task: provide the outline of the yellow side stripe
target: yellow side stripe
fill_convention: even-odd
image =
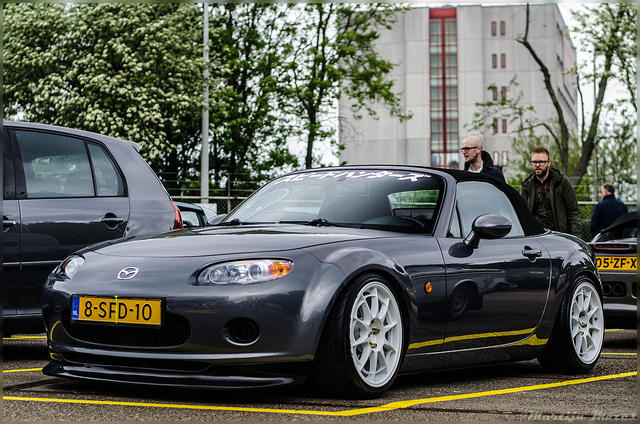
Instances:
[[[637,371],[632,372],[563,381],[559,382],[497,390],[413,400],[394,402],[382,406],[341,411],[322,411],[287,409],[254,408],[172,404],[107,401],[67,399],[34,398],[7,396],[3,396],[3,400],[11,400],[45,402],[79,404],[150,407],[183,409],[249,412],[259,412],[281,414],[338,416],[352,416],[402,409],[422,404],[464,399],[536,390],[580,384],[625,377],[637,375]]]
[[[433,340],[424,342],[416,343],[409,345],[409,349],[413,349],[443,343],[484,338],[492,338],[504,336],[508,336],[528,334],[532,333],[536,327],[527,329],[512,331],[483,333],[462,336],[448,337],[444,339]]]
[[[622,355],[633,356],[637,356],[637,353],[626,353],[608,352],[601,352],[602,355]]]

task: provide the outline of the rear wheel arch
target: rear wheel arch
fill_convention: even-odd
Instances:
[[[548,371],[563,373],[587,373],[595,366],[601,351],[604,337],[604,320],[601,281],[586,272],[577,274],[566,287],[555,320],[551,334],[538,359],[539,363]]]

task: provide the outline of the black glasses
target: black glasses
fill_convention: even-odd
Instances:
[[[463,152],[478,148],[480,146],[475,146],[473,147],[464,147],[460,148],[460,151]]]
[[[531,164],[535,166],[540,166],[544,165],[544,164],[549,162],[549,160],[545,160],[547,161],[530,161]]]

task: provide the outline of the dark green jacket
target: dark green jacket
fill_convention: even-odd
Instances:
[[[581,234],[581,219],[576,196],[569,179],[560,171],[554,168],[550,168],[550,201],[555,223],[556,229],[561,232],[573,234],[579,237]],[[525,179],[521,185],[520,192],[531,212],[534,210],[535,188],[535,173],[533,173]]]

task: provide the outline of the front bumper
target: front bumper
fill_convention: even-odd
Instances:
[[[202,369],[197,369],[198,363],[192,363],[189,368],[180,369],[179,361],[172,365],[170,360],[161,368],[159,362],[145,360],[146,366],[131,366],[137,361],[132,361],[132,365],[108,365],[99,363],[101,359],[93,355],[85,358],[83,362],[74,362],[82,356],[57,355],[65,359],[61,362],[53,361],[43,368],[43,373],[51,376],[108,382],[161,386],[199,388],[224,390],[237,389],[262,389],[272,387],[297,385],[303,383],[312,365],[312,361],[306,361],[290,363],[245,365],[241,366],[229,366],[203,365]],[[66,360],[67,356],[72,357],[73,362]]]
[[[49,280],[44,287],[44,313],[52,362],[43,370],[45,374],[63,377],[155,385],[219,388],[252,388],[299,384],[304,381],[311,365],[324,323],[334,297],[346,277],[335,265],[320,262],[306,252],[301,251],[290,254],[300,271],[274,281],[240,286],[198,286],[189,284],[184,271],[169,272],[162,278],[141,280],[134,285],[129,282],[110,281],[95,272],[89,275],[93,282],[77,278],[63,282]],[[70,319],[70,298],[75,295],[108,297],[115,294],[122,298],[149,298],[162,300],[164,317],[161,328],[128,327],[110,324],[81,323]],[[235,334],[231,324],[255,323],[255,333],[247,340],[240,340],[234,335],[245,336],[241,329]],[[149,260],[144,266],[157,269],[162,265],[155,260]],[[109,262],[111,257],[101,259],[100,264]],[[192,273],[195,265],[187,268]]]

